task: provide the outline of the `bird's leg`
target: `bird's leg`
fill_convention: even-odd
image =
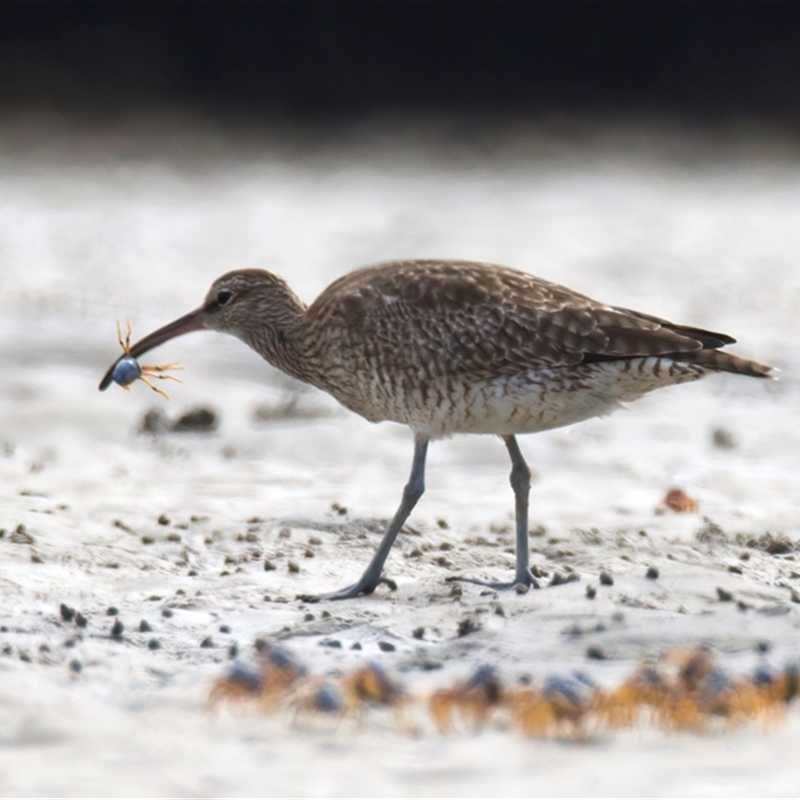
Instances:
[[[530,569],[530,552],[528,527],[529,523],[528,517],[530,484],[531,473],[518,445],[514,434],[503,437],[512,462],[512,469],[510,475],[510,482],[515,495],[516,549],[516,568],[514,585],[521,585],[538,588],[538,584]]]
[[[512,464],[510,481],[515,497],[516,545],[516,566],[514,582],[492,582],[458,576],[446,579],[450,581],[456,581],[472,583],[496,589],[507,589],[514,588],[520,591],[540,587],[530,568],[528,521],[528,509],[531,473],[518,445],[514,435],[503,436]]]
[[[302,595],[298,598],[309,602],[315,602],[321,600],[335,600],[353,598],[373,592],[380,582],[384,564],[396,538],[411,512],[424,492],[424,477],[426,456],[429,439],[418,435],[415,440],[415,449],[411,473],[408,482],[404,488],[401,502],[382,539],[375,554],[360,579],[354,584],[339,591],[323,595]]]

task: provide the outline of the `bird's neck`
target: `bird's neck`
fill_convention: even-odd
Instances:
[[[306,305],[286,286],[286,292],[280,302],[262,309],[260,316],[261,325],[244,325],[236,332],[242,340],[273,366],[294,377],[305,382],[309,381],[304,369],[302,345]]]

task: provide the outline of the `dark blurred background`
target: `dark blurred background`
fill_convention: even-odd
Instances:
[[[555,110],[580,113],[661,112],[693,117],[742,115],[797,120],[800,113],[800,3],[737,2],[335,2],[224,2],[3,2],[0,6],[0,107],[7,111],[31,105],[110,114],[135,105],[178,105],[222,115],[237,111],[249,114],[299,116],[363,114],[386,110],[474,113],[537,113]]]

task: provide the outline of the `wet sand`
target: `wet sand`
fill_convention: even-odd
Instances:
[[[646,128],[559,130],[510,124],[455,137],[445,126],[375,123],[322,142],[298,131],[219,131],[199,121],[128,123],[90,130],[34,118],[0,123],[0,557],[0,794],[17,796],[154,795],[795,795],[798,710],[773,732],[752,725],[722,736],[640,730],[601,734],[586,743],[528,740],[505,731],[409,737],[381,718],[359,728],[310,730],[246,709],[209,714],[208,687],[236,659],[252,658],[254,640],[281,641],[320,675],[375,659],[421,694],[463,676],[480,663],[494,663],[508,682],[581,668],[606,687],[670,645],[708,643],[728,670],[739,672],[797,661],[800,605],[791,601],[791,586],[800,589],[800,457],[798,359],[800,161],[795,143],[772,132],[703,135]],[[397,425],[369,425],[321,394],[288,381],[232,338],[206,333],[179,339],[153,353],[153,361],[180,361],[185,368],[167,403],[142,385],[99,393],[96,384],[118,352],[114,322],[130,318],[137,337],[196,306],[217,274],[254,265],[280,272],[308,302],[338,275],[366,263],[412,256],[473,258],[516,266],[612,303],[735,335],[735,351],[781,368],[779,382],[720,376],[655,394],[610,417],[520,440],[536,476],[531,493],[532,561],[549,574],[575,572],[581,580],[517,597],[467,585],[454,596],[448,575],[505,579],[513,564],[513,506],[505,448],[490,437],[458,437],[431,445],[425,494],[386,566],[398,590],[335,604],[303,604],[296,594],[336,589],[360,575],[397,503],[412,460],[411,434]],[[142,419],[154,407],[173,419],[198,405],[214,409],[220,420],[215,432],[141,433]],[[697,514],[655,513],[662,496],[677,485],[700,503]],[[61,603],[82,613],[86,626],[62,618]],[[464,618],[475,619],[477,631],[458,636]],[[603,570],[613,574],[614,586],[598,585]]]

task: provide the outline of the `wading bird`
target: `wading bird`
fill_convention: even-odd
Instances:
[[[608,413],[654,389],[690,381],[720,371],[761,378],[770,376],[771,367],[719,350],[736,340],[726,335],[677,324],[642,313],[598,302],[564,287],[520,271],[486,263],[440,260],[412,260],[383,263],[357,270],[333,282],[309,307],[304,304],[281,277],[260,269],[232,271],[215,280],[201,307],[141,339],[109,369],[99,386],[102,391],[113,381],[118,361],[137,357],[179,335],[205,329],[233,334],[282,371],[329,393],[346,407],[372,422],[390,420],[410,426],[416,443],[410,477],[397,510],[365,572],[354,585],[313,599],[344,599],[372,593],[380,582],[383,566],[398,533],[424,491],[425,458],[429,441],[457,433],[495,434],[503,439],[512,463],[510,481],[515,497],[516,533],[516,572],[511,584],[487,584],[500,588],[537,586],[529,564],[528,515],[530,473],[515,436],[557,428]]]

